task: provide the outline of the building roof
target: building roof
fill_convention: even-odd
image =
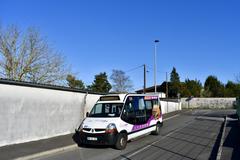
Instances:
[[[146,88],[145,92],[147,93],[151,92],[155,92],[155,86],[151,86],[151,87]],[[156,88],[157,86],[157,92],[160,92],[160,89],[161,85],[157,85]],[[143,89],[139,89],[141,90],[134,91],[137,93],[143,93]]]

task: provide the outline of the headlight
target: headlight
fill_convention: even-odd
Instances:
[[[108,133],[116,133],[117,131],[116,125],[114,123],[110,123],[107,127],[105,132]]]
[[[78,128],[77,131],[80,131],[80,133],[83,129],[83,121]]]

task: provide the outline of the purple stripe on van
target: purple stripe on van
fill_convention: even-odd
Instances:
[[[153,115],[148,119],[147,123],[139,125],[135,125],[133,126],[132,131],[136,131],[147,127],[149,126],[151,121],[154,119]]]

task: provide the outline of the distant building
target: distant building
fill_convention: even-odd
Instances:
[[[160,98],[166,98],[166,94],[163,92],[161,92],[162,88],[161,89],[162,86],[161,85],[157,85],[156,88],[157,86],[157,93],[158,93]],[[145,93],[147,94],[148,93],[154,93],[155,91],[155,86],[154,86],[150,87],[149,87],[145,89]],[[143,93],[143,89],[135,91],[136,93],[141,94]]]

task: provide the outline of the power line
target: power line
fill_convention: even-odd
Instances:
[[[154,68],[149,66],[147,66],[148,69],[153,70],[154,70]],[[158,73],[165,73],[167,72],[157,70]]]
[[[141,65],[136,67],[135,67],[124,72],[127,72],[125,73],[130,72],[136,70],[143,67],[145,65]]]

